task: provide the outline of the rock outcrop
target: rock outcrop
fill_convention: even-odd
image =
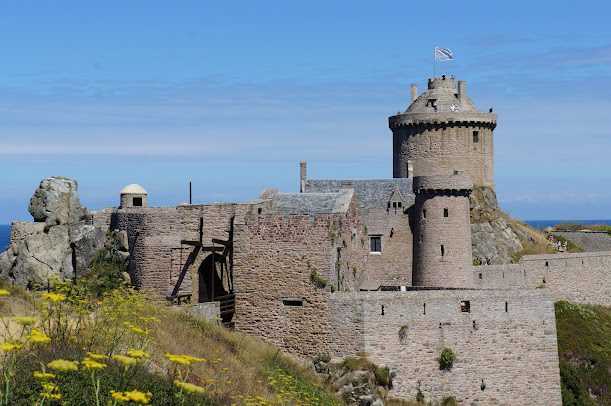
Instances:
[[[471,224],[473,256],[474,262],[478,264],[505,264],[513,262],[512,255],[522,250],[525,243],[532,242],[533,238],[519,226],[508,216],[503,213],[499,207],[495,192],[491,189],[486,187],[476,187],[470,197]]]
[[[88,210],[80,204],[77,181],[61,177],[51,177],[43,180],[31,199],[29,209],[36,223],[13,222],[11,233],[11,242],[6,251],[0,254],[0,278],[15,284],[30,286],[46,285],[50,277],[57,277],[61,280],[71,279],[82,273],[86,273],[96,253],[106,245],[106,231],[86,223]]]

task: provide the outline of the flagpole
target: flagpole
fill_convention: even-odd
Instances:
[[[434,64],[434,73],[433,78],[435,78],[436,72],[436,55],[435,50],[436,46],[434,44],[434,58],[433,56]]]

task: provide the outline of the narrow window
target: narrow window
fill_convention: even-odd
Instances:
[[[384,315],[385,313],[385,308],[383,304],[381,307],[381,315]]]
[[[393,202],[393,208],[397,209],[395,208],[397,208],[397,203],[395,202]]]
[[[258,208],[257,212],[259,213],[257,214],[261,214],[262,212],[262,208]]]
[[[282,302],[284,306],[293,307],[298,307],[303,306],[303,299],[297,299],[289,298],[287,299],[283,299]]]
[[[445,251],[444,245],[441,245],[441,256],[444,257]]]
[[[401,208],[402,207],[402,203],[401,202],[397,202],[397,207]]]
[[[549,264],[546,260],[545,265],[547,268],[549,265]]]
[[[391,206],[391,202],[389,200],[388,204],[388,208],[389,210]]]
[[[422,244],[423,240],[423,236],[421,233],[419,236],[419,240]]]
[[[479,131],[473,131],[473,143],[478,143],[479,141]]]
[[[141,207],[142,205],[142,198],[140,197],[134,197],[133,200],[133,206],[136,207]]]
[[[444,217],[448,217],[449,215],[449,213],[448,208],[444,208]]]
[[[426,209],[424,209],[422,210],[423,218],[426,218]]]
[[[370,252],[373,253],[381,253],[382,249],[381,248],[381,236],[370,236]]]
[[[461,312],[471,313],[470,312],[470,301],[461,301],[460,304],[460,308]]]
[[[505,312],[508,312],[508,302],[505,302]]]
[[[479,273],[479,278],[481,281],[482,277],[482,273]]]
[[[426,315],[426,303],[424,303],[423,306],[423,315]]]

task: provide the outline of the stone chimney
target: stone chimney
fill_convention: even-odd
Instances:
[[[459,80],[458,83],[458,98],[461,102],[462,100],[462,98],[466,96],[466,82],[463,80]]]
[[[411,87],[411,102],[413,102],[417,99],[418,95],[418,91],[417,86],[416,84],[412,84]]]
[[[307,161],[301,161],[300,164],[300,193],[303,193],[305,190],[305,185],[307,178]]]

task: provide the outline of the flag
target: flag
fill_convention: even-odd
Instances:
[[[451,50],[447,48],[445,48],[435,47],[435,61],[442,61],[453,60],[453,55]]]

